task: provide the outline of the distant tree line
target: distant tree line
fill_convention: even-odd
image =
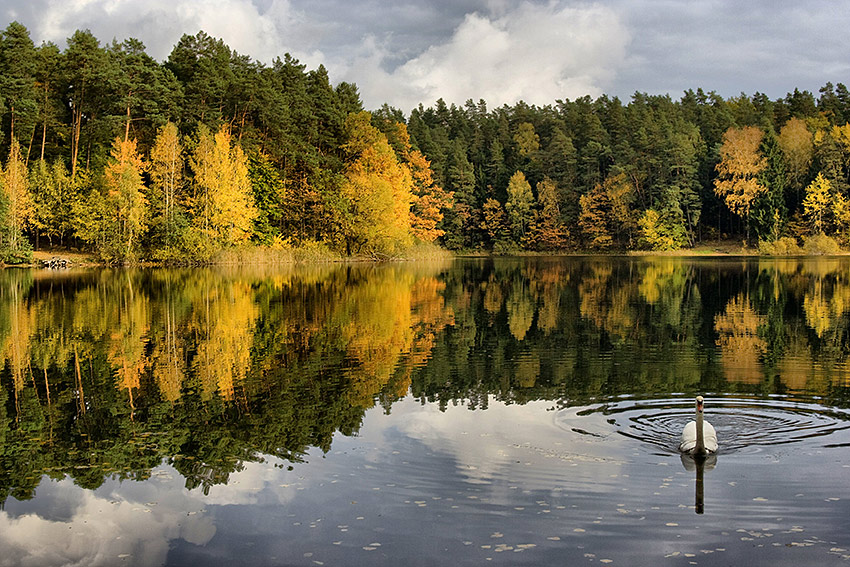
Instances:
[[[409,115],[386,105],[372,113],[365,112],[354,83],[331,84],[324,66],[311,71],[287,54],[267,65],[240,54],[203,32],[183,36],[163,63],[155,61],[135,38],[103,45],[88,31],[74,32],[63,51],[49,42],[35,47],[25,26],[13,21],[0,35],[0,261],[27,261],[34,246],[87,247],[113,263],[145,259],[205,261],[221,250],[250,243],[271,247],[319,246],[338,253],[380,257],[397,254],[416,241],[436,242],[449,249],[526,250],[598,249],[676,249],[714,238],[734,238],[789,252],[801,243],[844,244],[850,232],[850,95],[843,84],[823,86],[818,97],[799,89],[776,101],[760,93],[725,99],[713,92],[687,90],[680,100],[636,93],[628,103],[607,96],[558,101],[542,108],[521,103],[488,110],[485,102],[419,107]]]
[[[440,99],[434,107],[414,109],[407,124],[412,140],[430,160],[436,181],[455,196],[455,206],[444,218],[444,242],[449,248],[536,249],[675,249],[718,238],[734,238],[764,245],[781,243],[788,252],[797,244],[822,238],[845,245],[849,236],[848,182],[850,174],[850,94],[844,84],[825,84],[816,99],[810,92],[797,90],[775,101],[760,93],[724,99],[714,92],[687,90],[679,101],[636,92],[626,105],[616,97],[582,98],[541,107],[518,104],[488,110],[484,101],[448,106]],[[385,106],[375,114],[401,120],[401,113]]]

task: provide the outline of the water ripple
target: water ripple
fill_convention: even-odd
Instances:
[[[822,406],[813,401],[802,402],[777,396],[765,399],[726,397],[706,397],[705,417],[717,430],[721,453],[732,453],[740,451],[754,451],[761,447],[812,441],[850,428],[850,411]],[[683,427],[694,418],[693,398],[652,399],[616,398],[591,406],[569,407],[560,410],[555,419],[556,425],[566,430],[593,438],[604,439],[614,433],[653,445],[666,453],[676,453]],[[847,442],[827,444],[825,439],[823,447],[847,446]]]

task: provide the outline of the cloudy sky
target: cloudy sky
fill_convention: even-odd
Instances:
[[[759,91],[775,99],[796,88],[816,91],[828,81],[850,83],[850,11],[844,3],[831,0],[606,0],[595,1],[549,0],[23,0],[0,0],[1,25],[16,19],[28,27],[35,42],[51,41],[62,47],[75,29],[90,29],[103,43],[133,37],[143,40],[152,56],[163,61],[182,34],[203,31],[222,39],[234,50],[265,63],[288,52],[312,68],[324,63],[335,83],[343,80],[357,83],[366,107],[375,108],[386,102],[407,112],[420,103],[429,106],[439,97],[449,102],[484,99],[492,107],[521,100],[534,104],[549,104],[558,99],[607,94],[627,99],[636,91],[670,94],[677,99],[685,89],[701,87],[728,96]]]

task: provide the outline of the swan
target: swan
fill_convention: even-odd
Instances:
[[[703,455],[716,452],[718,447],[717,437],[715,428],[703,418],[703,410],[704,400],[702,396],[697,396],[696,401],[696,420],[688,422],[682,431],[682,439],[679,448],[681,452],[693,455]]]

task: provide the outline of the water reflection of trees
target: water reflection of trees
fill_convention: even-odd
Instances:
[[[337,266],[294,271],[273,268],[42,273],[19,271],[0,272],[0,349],[4,362],[0,385],[0,497],[30,498],[43,475],[58,478],[68,475],[83,486],[96,487],[107,477],[144,478],[165,459],[176,467],[190,487],[207,487],[225,481],[247,461],[272,455],[291,462],[302,461],[311,446],[327,452],[336,433],[356,433],[365,411],[379,402],[390,412],[394,401],[410,392],[419,399],[484,407],[492,397],[517,404],[537,398],[583,403],[592,398],[624,394],[649,395],[691,391],[808,392],[846,401],[850,274],[847,260],[698,261],[682,259],[537,259],[468,260],[452,265]]]

